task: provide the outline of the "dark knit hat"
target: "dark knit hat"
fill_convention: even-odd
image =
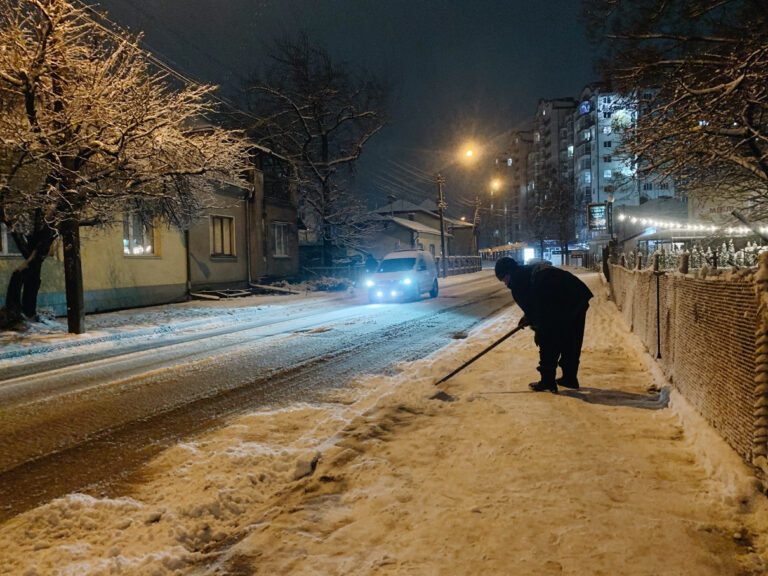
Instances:
[[[514,269],[518,267],[517,262],[513,258],[505,256],[496,261],[495,268],[495,272],[497,279],[502,280],[506,276],[510,276]]]

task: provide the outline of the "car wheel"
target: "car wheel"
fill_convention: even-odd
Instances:
[[[437,297],[438,295],[439,290],[438,283],[437,279],[434,279],[432,287],[429,293],[430,297],[433,298]]]

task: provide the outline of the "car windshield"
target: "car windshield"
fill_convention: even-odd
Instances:
[[[396,272],[410,270],[414,268],[415,258],[396,258],[394,259],[387,259],[382,261],[378,270],[378,272]]]

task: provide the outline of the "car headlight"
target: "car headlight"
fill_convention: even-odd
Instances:
[[[412,281],[410,277],[403,278],[401,282],[406,285],[410,285]]]
[[[375,282],[371,279],[367,279],[365,283],[365,285],[369,288],[373,287],[375,284]]]

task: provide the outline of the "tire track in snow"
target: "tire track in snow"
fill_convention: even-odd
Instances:
[[[324,388],[342,386],[350,377],[364,373],[392,372],[398,363],[421,358],[452,341],[451,334],[471,329],[511,303],[505,290],[489,291],[486,283],[453,299],[449,293],[439,309],[425,305],[426,310],[400,309],[401,313],[415,312],[417,316],[379,326],[380,319],[392,316],[398,305],[360,308],[369,314],[344,316],[332,330],[317,330],[330,324],[315,321],[300,331],[284,329],[263,340],[259,354],[253,354],[253,339],[235,343],[220,356],[230,362],[204,362],[166,371],[163,379],[157,374],[112,386],[96,386],[44,402],[32,402],[13,416],[17,430],[4,418],[0,458],[6,471],[0,475],[0,520],[54,497],[76,490],[100,491],[99,485],[110,485],[132,473],[142,463],[167,446],[222,424],[228,417],[257,408],[309,399]],[[245,381],[234,377],[251,374]]]

